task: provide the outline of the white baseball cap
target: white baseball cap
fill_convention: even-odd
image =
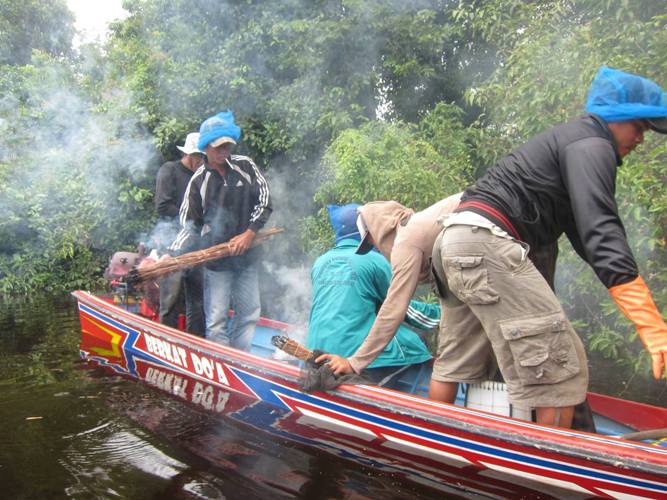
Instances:
[[[197,142],[198,144],[200,134],[195,132],[196,133],[189,133],[186,137],[185,142],[183,146],[177,146],[177,150],[178,149],[185,154],[189,155],[194,153],[203,154],[197,147]]]

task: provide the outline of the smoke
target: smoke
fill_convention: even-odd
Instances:
[[[0,131],[14,130],[0,149],[0,161],[12,166],[12,185],[40,200],[37,208],[16,194],[4,208],[20,219],[31,211],[43,217],[48,212],[50,222],[63,221],[60,237],[110,253],[123,243],[145,241],[156,235],[164,242],[172,237],[162,233],[165,227],[153,227],[154,215],[150,201],[159,158],[153,141],[175,136],[182,140],[182,129],[200,123],[209,113],[231,107],[239,119],[264,120],[266,137],[248,137],[248,143],[260,151],[270,150],[268,165],[257,164],[266,171],[275,209],[269,224],[287,228],[266,245],[266,266],[281,276],[266,275],[264,287],[270,304],[284,303],[287,310],[275,314],[298,318],[304,317],[305,288],[287,301],[290,275],[302,276],[298,283],[308,282],[309,261],[299,246],[301,220],[314,212],[313,195],[320,182],[318,163],[324,148],[341,130],[377,116],[377,103],[388,106],[391,98],[378,89],[376,69],[382,64],[380,56],[387,33],[378,32],[376,13],[401,16],[433,8],[433,1],[324,5],[319,15],[309,2],[298,0],[273,5],[201,1],[188,8],[156,2],[129,5],[130,18],[123,21],[139,42],[118,28],[104,54],[86,46],[78,67],[52,60],[37,62],[18,92],[5,94],[0,102]],[[117,74],[128,77],[128,82],[117,82],[124,88],[110,87],[104,56],[108,54]],[[235,24],[263,30],[267,36],[247,35]],[[127,74],[118,61],[130,55],[141,62],[129,61]],[[283,48],[300,46],[305,50],[297,56]],[[11,116],[26,116],[26,108],[29,116],[19,124],[11,123]],[[157,131],[155,139],[143,128],[147,122]],[[131,79],[142,69],[142,88]],[[44,237],[46,227],[37,231]]]
[[[273,212],[266,227],[282,227],[286,231],[277,235],[264,244],[264,274],[262,282],[263,309],[268,316],[296,325],[305,325],[308,319],[311,298],[310,271],[311,260],[300,250],[300,220],[312,211],[314,192],[318,184],[316,178],[294,174],[294,170],[273,165],[266,177],[270,189],[273,206]]]
[[[3,66],[5,78],[0,84],[3,96],[0,103],[0,189],[2,200],[0,227],[0,284],[3,292],[25,293],[41,281],[43,289],[68,289],[93,280],[95,270],[121,243],[134,240],[142,225],[150,224],[150,218],[133,217],[133,224],[127,224],[128,214],[142,211],[151,193],[144,189],[150,186],[157,157],[151,138],[126,109],[131,99],[118,90],[101,97],[70,60],[54,59],[42,53],[35,53],[29,66]]]
[[[275,314],[267,314],[273,318],[298,326],[302,326],[307,324],[310,310],[311,296],[310,267],[306,265],[282,266],[268,260],[264,264],[267,276],[274,282],[273,291],[265,294],[265,309],[274,310]],[[270,301],[268,305],[266,298]],[[278,291],[283,293],[274,293]]]

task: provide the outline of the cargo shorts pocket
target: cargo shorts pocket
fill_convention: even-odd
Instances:
[[[488,276],[483,255],[468,255],[466,256],[447,256],[443,258],[443,267],[447,282],[447,288],[463,302],[470,305],[489,304],[496,303],[499,299],[499,294],[488,284]]]
[[[568,379],[579,373],[581,369],[574,343],[567,325],[567,321],[561,312],[550,315],[527,319],[501,321],[499,324],[503,337],[507,342],[514,360],[514,365],[521,382],[525,384],[554,384]]]

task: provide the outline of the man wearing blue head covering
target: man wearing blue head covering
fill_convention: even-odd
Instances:
[[[258,272],[260,247],[251,247],[255,235],[266,223],[272,211],[268,184],[259,169],[249,157],[231,154],[232,148],[240,138],[241,130],[235,123],[232,111],[225,111],[209,118],[202,123],[197,147],[206,154],[205,164],[198,169],[189,182],[179,214],[182,228],[170,249],[174,254],[205,248],[229,241],[233,255],[207,263],[204,272],[204,294],[205,336],[222,344],[249,351],[257,320],[260,314],[260,302]],[[232,321],[228,319],[228,310],[233,303],[235,313]]]
[[[391,279],[391,265],[381,254],[374,252],[364,255],[355,254],[361,239],[357,224],[357,203],[342,206],[328,205],[330,222],[335,232],[335,247],[319,257],[314,264],[311,273],[313,297],[309,323],[307,346],[311,349],[315,349],[345,357],[351,356],[364,341],[374,323],[378,311],[386,297]],[[416,333],[402,324],[392,340],[362,374],[376,382],[384,381],[383,386],[391,387],[401,373],[431,359],[431,355],[423,342]],[[422,329],[431,329],[438,325],[440,307],[412,300],[405,319],[407,323]]]
[[[440,264],[439,278],[447,285],[439,343],[444,346],[435,362],[430,391],[431,398],[453,402],[458,383],[477,381],[493,352],[508,387],[510,402],[516,407],[536,410],[537,422],[570,427],[574,407],[585,400],[588,381],[587,362],[582,343],[566,317],[554,293],[527,256],[529,248],[551,247],[564,232],[581,258],[592,267],[621,310],[633,321],[652,360],[654,377],[661,378],[667,359],[667,328],[639,272],[618,213],[615,197],[616,171],[625,156],[643,141],[646,130],[667,133],[667,103],[663,90],[654,82],[633,74],[602,67],[591,84],[584,116],[539,134],[502,159],[465,192],[457,211],[444,221],[445,228],[434,248],[434,260]]]

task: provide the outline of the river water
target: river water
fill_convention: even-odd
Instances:
[[[104,373],[79,358],[80,327],[75,301],[68,297],[0,306],[0,498],[368,498],[431,498],[437,496],[432,490],[389,474],[260,432],[170,397],[145,384]],[[591,390],[612,394],[623,392],[626,398],[662,405],[667,404],[667,385],[649,382],[639,377],[623,380],[608,362],[593,360]],[[469,498],[468,493],[454,489],[448,498]]]

